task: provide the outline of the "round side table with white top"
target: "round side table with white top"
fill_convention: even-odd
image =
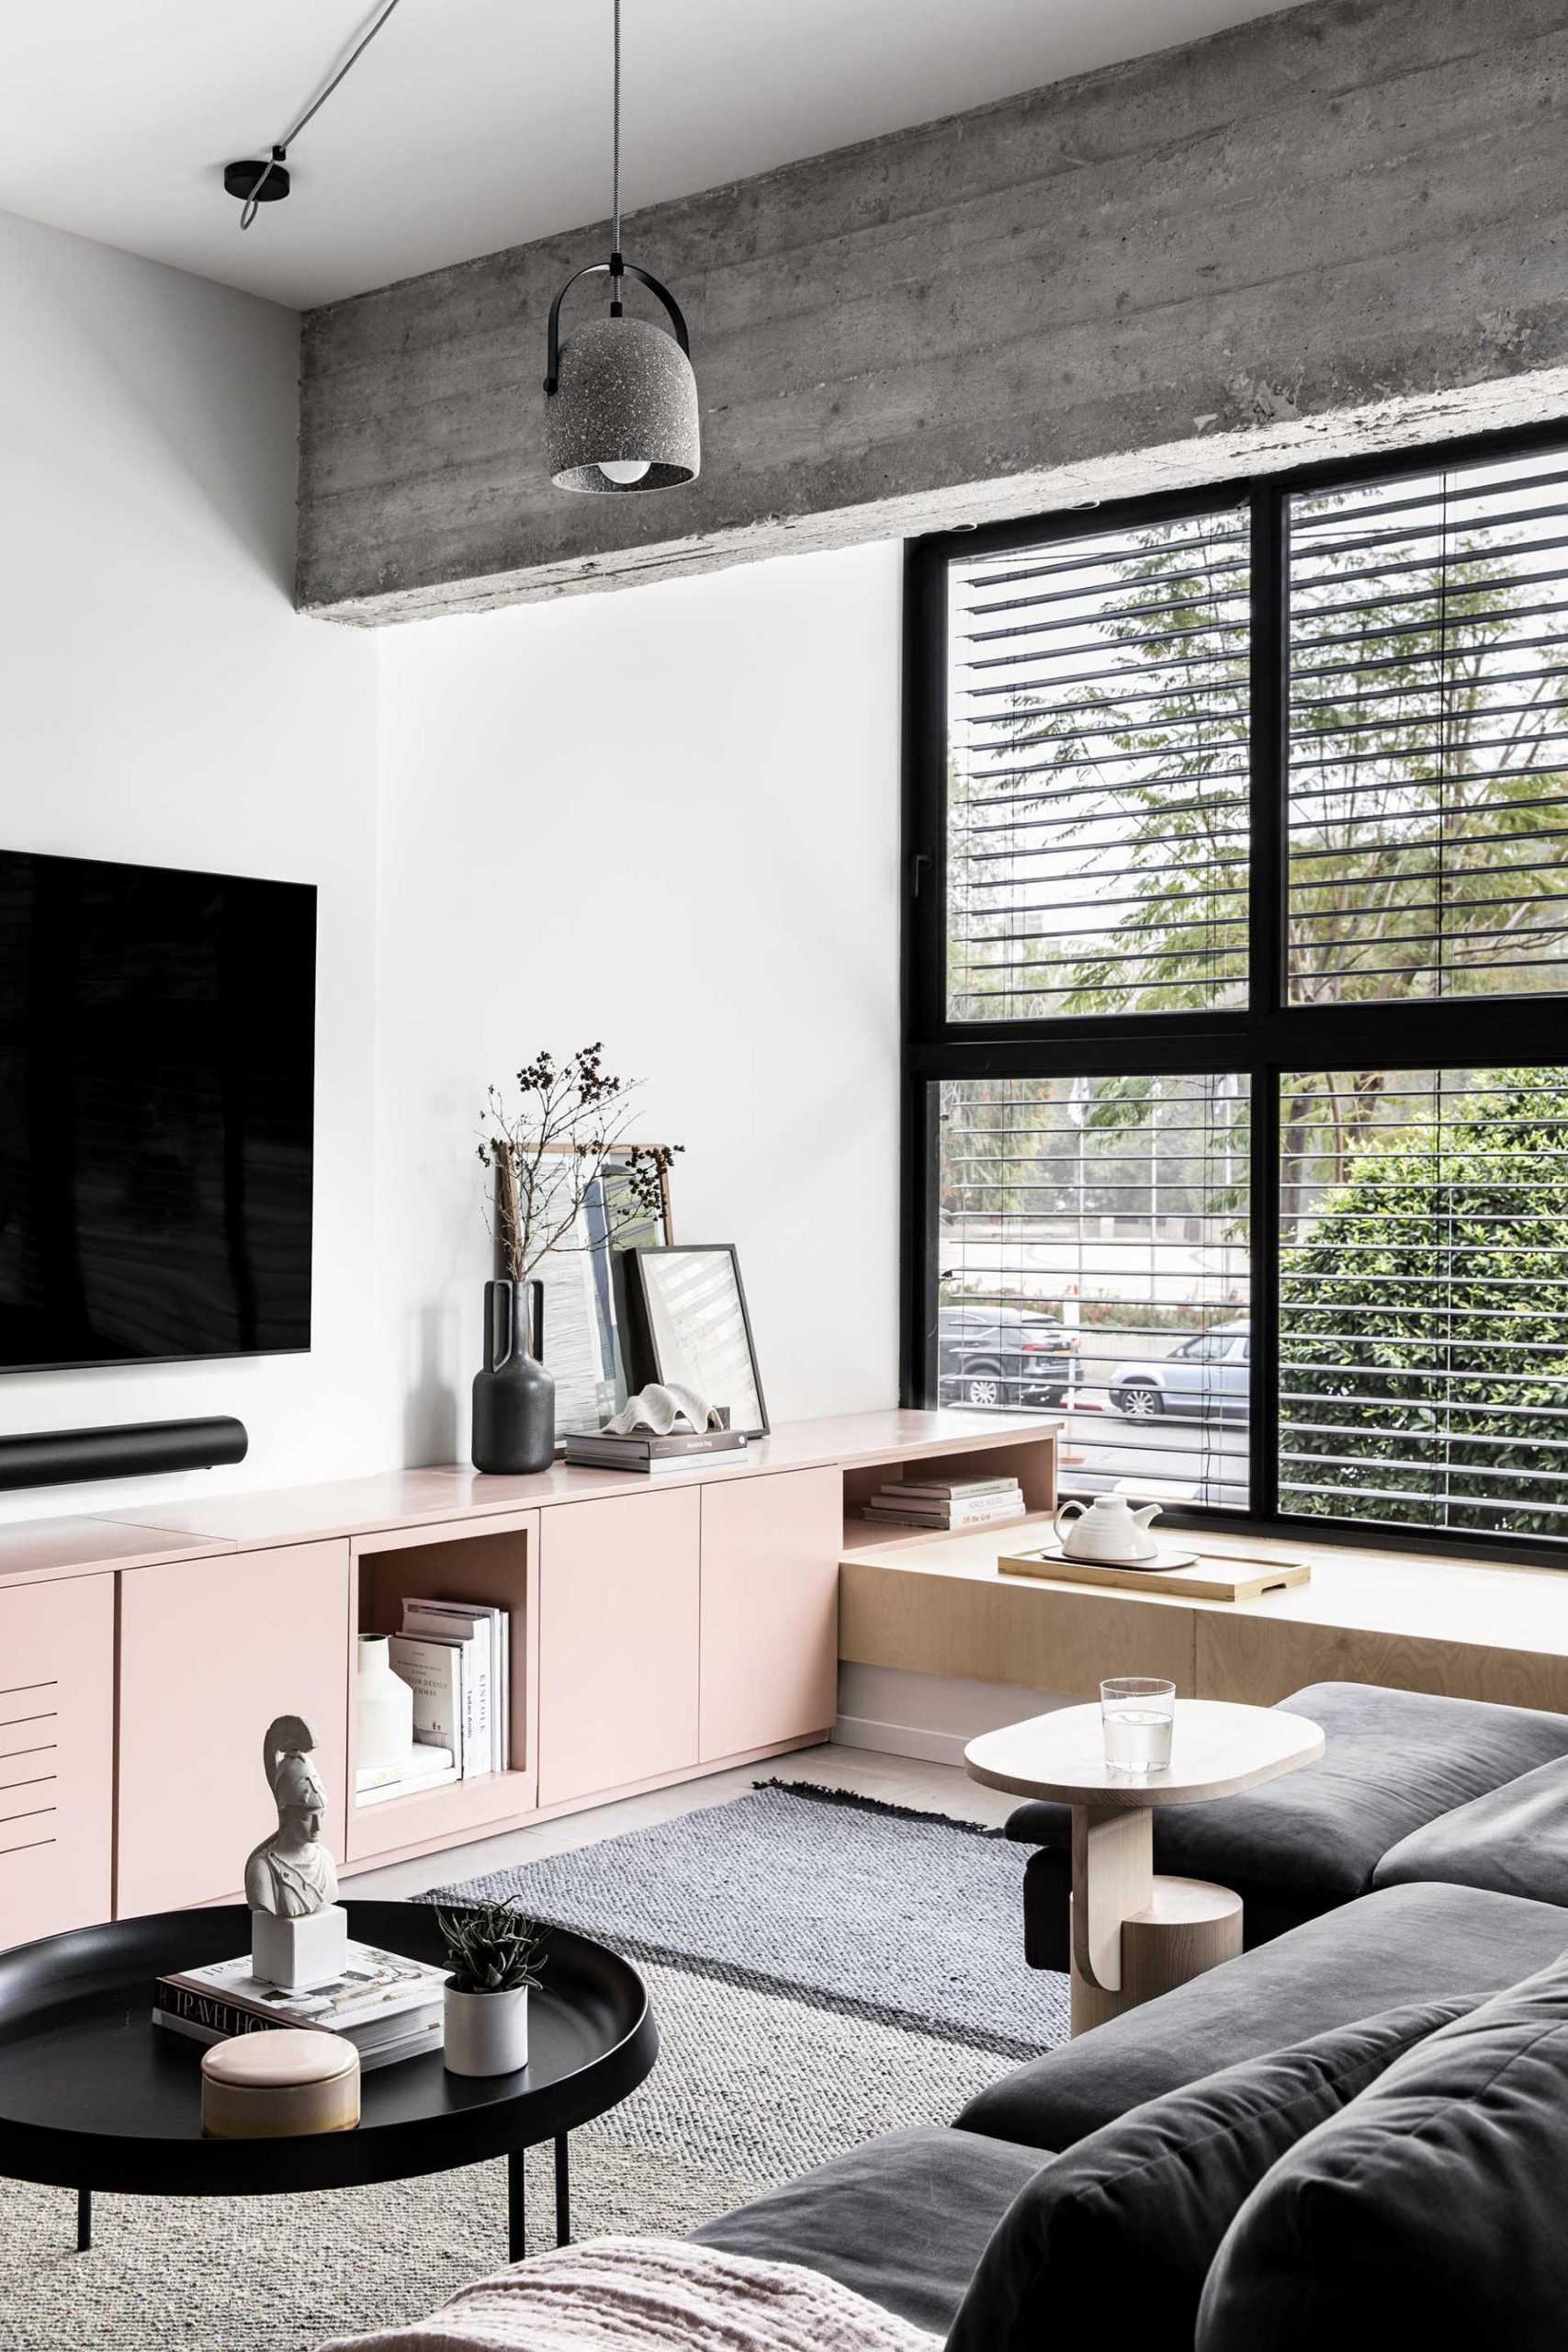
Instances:
[[[977,1781],[1022,1796],[1067,1804],[1072,1811],[1071,1997],[1075,2036],[1236,1955],[1242,1949],[1242,1902],[1233,1891],[1208,1882],[1155,1875],[1153,1865],[1153,1810],[1235,1794],[1320,1759],[1325,1748],[1320,1727],[1287,1711],[1190,1698],[1176,1701],[1170,1766],[1158,1771],[1134,1772],[1106,1764],[1100,1706],[1069,1707],[984,1735],[965,1748],[966,1769]]]

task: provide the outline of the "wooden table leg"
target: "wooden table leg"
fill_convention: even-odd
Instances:
[[[525,2150],[513,2149],[509,2153],[507,2160],[508,2224],[508,2260],[513,2262],[524,2260],[525,2254]]]
[[[1146,1809],[1104,1809],[1073,1806],[1070,1983],[1072,2031],[1077,2035],[1239,1953],[1242,1942],[1242,1903],[1234,1891],[1205,1882],[1155,1876],[1152,1866],[1152,1813]]]
[[[1152,1814],[1148,1809],[1073,1806],[1072,1813],[1071,1980],[1073,2032],[1084,2031],[1122,2009],[1122,1922],[1148,1906],[1153,1897]]]
[[[1136,2006],[1240,1954],[1243,1939],[1243,1903],[1234,1891],[1213,1883],[1156,1876],[1151,1906],[1123,1921],[1122,2004]]]
[[[91,2251],[92,2240],[92,2192],[83,2188],[77,2191],[77,2252]]]

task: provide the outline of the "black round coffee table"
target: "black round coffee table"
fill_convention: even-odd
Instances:
[[[407,2059],[363,2075],[361,2124],[352,2132],[256,2141],[203,2138],[200,2115],[200,2043],[152,2024],[152,1983],[159,1974],[228,1959],[249,1950],[250,1914],[238,1906],[156,1915],[58,1936],[0,1954],[0,2175],[78,2190],[78,2247],[90,2245],[92,2193],[236,2196],[373,2184],[508,2156],[508,2258],[524,2255],[524,2150],[555,2142],[557,2242],[570,2237],[569,2132],[623,2101],[650,2073],[658,2053],[658,2032],[641,1978],[627,1962],[587,1938],[552,1928],[529,2015],[529,2066],[516,2074],[482,2081],[447,2074],[437,2052]],[[348,1901],[349,1932],[355,1939],[439,1965],[444,1956],[434,1912],[423,1905]]]

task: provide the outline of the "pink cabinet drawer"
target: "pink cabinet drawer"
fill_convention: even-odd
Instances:
[[[842,1479],[838,1469],[816,1469],[706,1484],[702,1489],[700,1753],[703,1762],[830,1728],[837,1713],[837,1593],[843,1524]]]
[[[344,1853],[347,1701],[349,1682],[349,1544],[344,1539],[152,1566],[122,1573],[118,1914],[122,1917],[241,1896],[246,1857],[276,1824],[276,1809],[263,1771],[263,1736],[280,1713],[301,1714],[314,1731],[330,1806],[322,1839],[341,1862]]]
[[[554,1508],[542,1512],[540,1609],[539,1803],[542,1807],[680,1770],[698,1761],[699,1489],[694,1486],[651,1494],[645,1480],[637,1492],[615,1498]]]
[[[109,1918],[112,1896],[114,1662],[114,1577],[106,1573],[0,1590],[0,1948]]]

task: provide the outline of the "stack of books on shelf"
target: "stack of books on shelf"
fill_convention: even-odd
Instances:
[[[361,1805],[414,1793],[452,1782],[460,1776],[451,1748],[417,1740],[411,1758],[404,1763],[361,1769],[356,1775],[356,1802]]]
[[[161,1976],[154,1984],[153,2023],[209,2045],[244,2033],[277,2028],[314,2028],[340,2034],[356,2045],[364,2072],[444,2047],[444,1990],[448,1971],[350,1940],[343,1974],[325,1984],[306,1990],[282,1988],[252,1975],[250,1956]]]
[[[720,1428],[701,1432],[675,1431],[660,1436],[646,1430],[621,1436],[607,1432],[567,1435],[564,1456],[568,1464],[601,1469],[609,1468],[652,1476],[691,1469],[696,1457],[714,1457],[723,1464],[744,1461],[747,1440],[745,1433]]]
[[[408,1764],[358,1774],[355,1799],[364,1806],[510,1768],[511,1667],[510,1613],[496,1605],[404,1597],[401,1631],[389,1642],[391,1668],[412,1688],[414,1747]]]
[[[1025,1516],[1027,1506],[1017,1478],[998,1476],[949,1480],[908,1478],[885,1483],[864,1506],[864,1519],[884,1524],[948,1530],[983,1527]]]

